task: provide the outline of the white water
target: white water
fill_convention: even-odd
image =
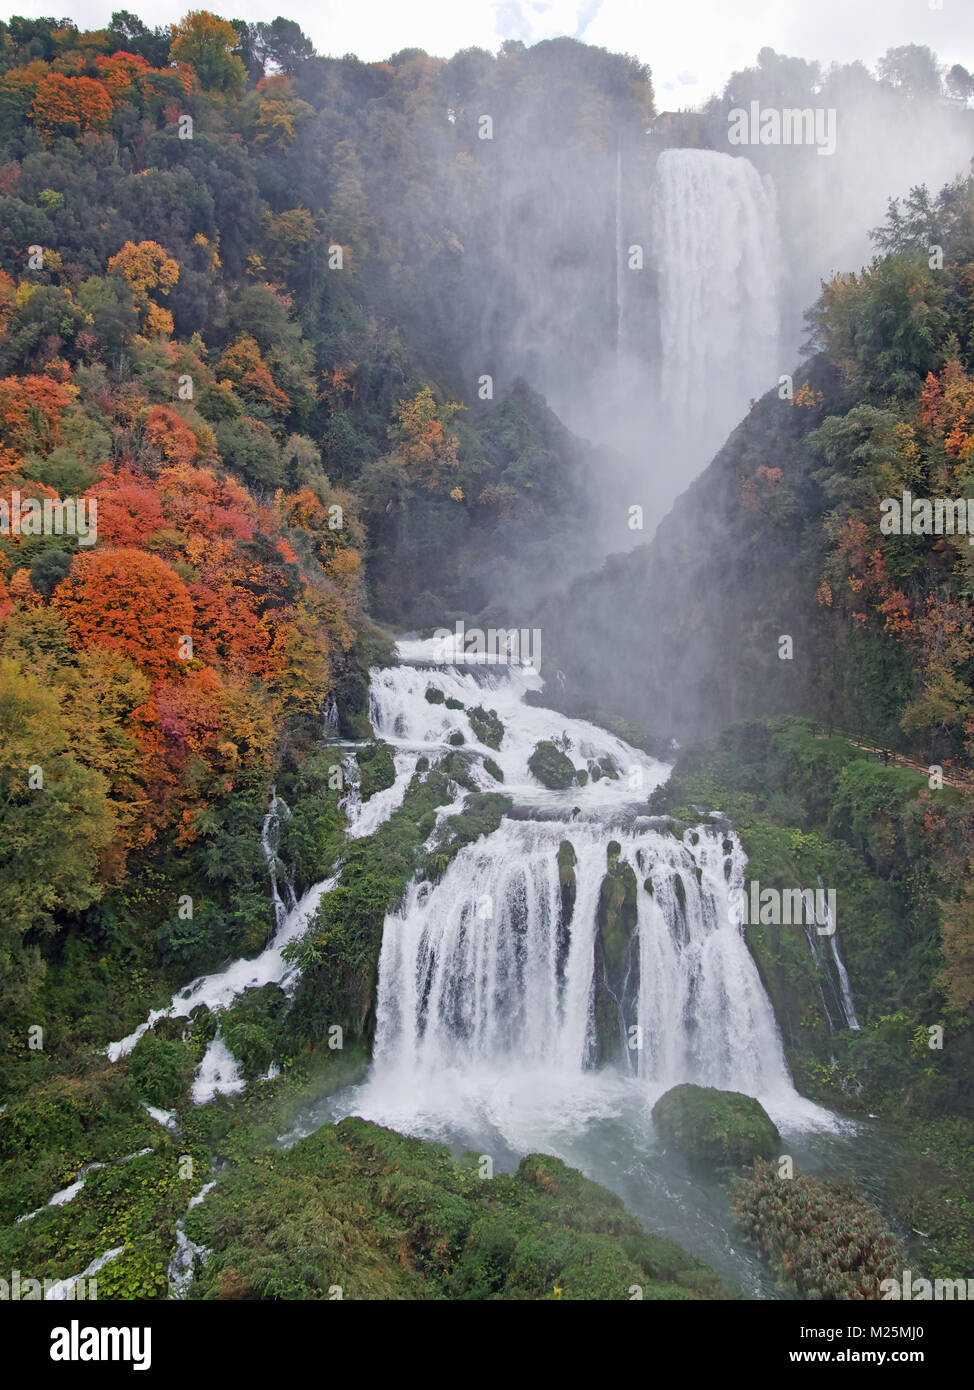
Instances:
[[[622,153],[621,146],[617,149],[616,166],[615,229],[616,263],[615,296],[616,300],[616,323],[615,349],[617,357],[622,350],[624,299],[624,252],[622,236]]]
[[[716,449],[730,428],[747,413],[748,402],[775,386],[781,369],[777,354],[779,323],[778,296],[782,259],[773,191],[747,159],[707,150],[679,149],[663,151],[656,166],[654,198],[654,237],[659,275],[662,360],[661,391],[664,409],[685,434],[688,426],[699,435],[699,443]]]
[[[343,804],[347,821],[346,830],[350,839],[357,839],[372,835],[402,804],[406,791],[415,771],[418,758],[418,754],[398,753],[394,756],[395,780],[391,787],[375,792],[364,804],[359,797],[357,785],[353,785]]]
[[[667,776],[668,766],[593,724],[524,703],[526,694],[544,685],[531,668],[494,663],[422,666],[410,663],[432,661],[442,648],[435,641],[399,643],[399,655],[407,664],[371,672],[370,717],[376,734],[401,752],[448,752],[450,734],[463,733],[465,748],[498,764],[505,778],[501,785],[477,762],[471,771],[481,789],[505,792],[520,805],[565,811],[577,808],[580,814],[611,808],[617,811],[638,806]],[[587,771],[595,760],[612,759],[618,778],[605,777],[562,791],[549,791],[528,771],[528,761],[538,742],[561,739],[566,733],[571,743],[566,754],[576,769]],[[479,707],[495,711],[505,727],[499,751],[478,741],[466,711],[447,709],[445,699],[459,700],[466,708]],[[444,703],[432,704],[424,698],[430,686],[444,694]]]
[[[200,1003],[215,1012],[225,1009],[247,989],[275,983],[286,989],[294,983],[298,971],[284,959],[284,947],[305,932],[323,896],[338,880],[330,877],[309,889],[285,917],[263,952],[254,959],[239,958],[221,971],[199,977],[176,993],[166,1008],[151,1011],[148,1019],[126,1037],[109,1045],[106,1056],[113,1062],[130,1053],[144,1034],[160,1019],[166,1017],[187,1017]],[[226,1063],[214,1038],[202,1065],[208,1076],[203,1083],[204,1091],[217,1072],[225,1070]]]
[[[168,1267],[169,1297],[173,1299],[181,1299],[185,1297],[194,1278],[197,1263],[204,1261],[207,1255],[211,1253],[208,1249],[193,1242],[185,1233],[183,1220],[179,1219],[176,1225],[177,1244]],[[191,1198],[188,1204],[189,1209],[199,1205],[216,1185],[214,1180],[203,1185],[200,1191]]]
[[[662,1092],[684,1081],[756,1095],[782,1127],[835,1128],[834,1117],[797,1095],[790,1079],[774,1015],[739,926],[732,923],[728,893],[742,883],[745,858],[736,837],[706,824],[678,839],[646,814],[646,797],[667,776],[667,766],[594,725],[523,703],[538,678],[515,667],[400,667],[372,672],[371,715],[377,734],[402,748],[448,751],[448,734],[460,729],[474,754],[494,758],[505,774],[502,788],[475,763],[477,784],[512,795],[521,814],[460,852],[437,884],[414,883],[385,923],[380,962],[374,1063],[367,1082],[347,1101],[354,1112],[406,1131],[440,1137],[498,1134],[513,1151],[542,1147],[558,1153],[561,1140],[597,1119],[649,1125],[649,1109]],[[594,1069],[597,911],[610,840],[636,874],[638,989],[620,1018],[620,1054],[614,1066]],[[565,735],[576,769],[609,755],[621,775],[555,792],[540,785],[526,767],[537,740]],[[478,745],[466,713],[425,700],[430,686],[459,701],[496,710],[506,727],[499,751]],[[570,921],[563,921],[557,854],[563,840],[574,848],[576,894]],[[399,648],[414,663],[434,653],[434,645],[411,642]],[[634,1026],[635,1049],[626,1045]]]
[[[123,1253],[125,1247],[121,1246],[109,1250],[91,1262],[81,1274],[58,1281],[44,1293],[44,1300],[65,1301],[77,1297],[79,1286],[84,1280],[95,1275],[107,1264]]]

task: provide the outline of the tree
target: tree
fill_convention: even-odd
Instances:
[[[962,896],[946,905],[943,910],[941,947],[945,965],[945,979],[947,998],[951,1007],[963,1013],[974,1007],[974,881],[968,879]]]
[[[946,75],[946,84],[948,92],[951,96],[963,101],[967,101],[974,96],[974,76],[966,68],[959,64],[954,64]]]
[[[890,48],[878,62],[878,73],[882,81],[914,98],[931,98],[939,96],[942,90],[940,68],[934,55],[926,45],[909,44],[898,47]]]
[[[148,240],[137,243],[127,241],[118,253],[108,261],[108,273],[119,275],[129,286],[134,304],[141,314],[143,326],[150,335],[173,333],[173,317],[150,298],[150,291],[166,296],[179,279],[179,265],[157,242]]]
[[[413,398],[400,401],[393,424],[388,431],[397,455],[406,466],[410,474],[420,480],[428,491],[440,491],[445,479],[459,467],[458,450],[459,442],[456,436],[447,432],[447,427],[454,414],[464,408],[456,403],[438,406],[429,387],[424,385]]]
[[[36,948],[23,947],[23,935],[30,930],[54,931],[56,912],[80,912],[101,896],[103,889],[97,878],[99,857],[112,840],[116,818],[101,774],[82,765],[71,751],[56,695],[10,658],[0,659],[0,841],[4,846],[4,871],[0,878],[0,996],[5,1006],[27,1007],[44,971]]]
[[[187,14],[178,25],[171,26],[172,40],[170,50],[171,61],[186,63],[193,68],[203,88],[233,94],[241,92],[246,84],[247,71],[242,60],[232,51],[237,47],[238,37],[233,25],[208,11],[195,11]]]
[[[65,135],[77,138],[88,131],[103,129],[110,123],[114,108],[108,89],[100,82],[85,76],[70,77],[56,72],[43,77],[39,83],[29,113],[36,127],[50,143],[56,135]]]
[[[269,61],[276,70],[287,76],[293,75],[302,63],[313,57],[315,51],[312,41],[306,37],[297,23],[278,16],[270,23],[257,24],[257,51],[262,54],[265,67]]]
[[[163,28],[149,29],[137,16],[123,10],[112,13],[109,31],[116,47],[141,56],[155,68],[164,68],[168,61],[171,37]]]
[[[0,381],[0,441],[24,452],[47,453],[60,443],[62,415],[79,392],[74,385],[63,385],[46,376],[29,375],[21,377],[7,377]]]
[[[287,395],[276,386],[269,370],[262,357],[256,340],[249,333],[242,333],[228,346],[216,367],[216,371],[235,385],[239,391],[248,401],[257,402],[268,407],[274,414],[284,416],[290,411],[291,403]]]
[[[81,646],[94,642],[129,657],[139,668],[155,678],[179,670],[182,638],[192,634],[194,613],[189,593],[176,572],[160,557],[132,548],[107,550],[76,557],[69,578],[54,592],[53,605],[64,616],[76,645]]]

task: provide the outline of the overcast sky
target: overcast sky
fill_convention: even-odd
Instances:
[[[321,53],[338,56],[351,52],[368,61],[380,60],[404,47],[420,47],[445,58],[463,47],[478,46],[493,52],[506,37],[531,42],[562,35],[638,56],[652,68],[659,109],[697,104],[722,87],[730,72],[753,63],[758,50],[765,44],[792,56],[842,61],[860,58],[872,67],[887,48],[913,42],[930,46],[944,63],[960,62],[974,71],[974,0],[938,0],[904,0],[270,0],[230,0],[213,6],[217,13],[249,21],[270,20],[280,13],[299,22]],[[152,0],[151,5],[132,0],[29,0],[8,6],[0,0],[0,16],[57,14],[87,28],[104,27],[114,9],[129,9],[151,25],[175,21],[190,8],[207,8],[207,0]]]

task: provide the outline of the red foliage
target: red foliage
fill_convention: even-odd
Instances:
[[[66,581],[57,588],[51,602],[65,617],[76,645],[83,646],[93,642],[124,654],[149,675],[157,678],[175,672],[179,666],[179,643],[181,636],[193,633],[193,608],[188,591],[180,578],[166,562],[155,555],[132,548],[100,551],[76,558]]]
[[[174,410],[168,407],[156,406],[149,411],[143,427],[143,440],[158,452],[162,459],[169,464],[189,464],[198,452],[196,436],[184,419]]]

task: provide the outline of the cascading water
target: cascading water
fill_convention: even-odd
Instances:
[[[436,883],[415,882],[385,924],[380,965],[373,1069],[354,1099],[355,1112],[413,1132],[473,1136],[495,1131],[515,1150],[531,1137],[552,1148],[552,1134],[572,1108],[608,1118],[635,1102],[644,1115],[663,1091],[683,1081],[756,1094],[780,1123],[812,1127],[830,1124],[825,1112],[798,1096],[791,1083],[774,1015],[740,928],[732,921],[728,894],[742,883],[745,858],[735,835],[713,822],[676,835],[670,822],[646,815],[646,797],[668,775],[666,766],[598,727],[524,702],[540,680],[517,666],[429,666],[432,644],[402,643],[399,651],[410,663],[372,673],[371,714],[374,728],[403,758],[425,752],[433,761],[450,750],[449,736],[462,732],[477,785],[511,795],[516,806],[495,832],[463,848]],[[555,792],[541,785],[526,765],[539,740],[560,740],[583,782]],[[468,710],[489,706],[505,727],[499,750],[481,745]],[[489,756],[503,771],[503,787],[482,766]]]
[[[747,159],[707,150],[676,149],[664,151],[657,161],[653,201],[654,237],[660,288],[661,396],[664,410],[683,431],[691,421],[703,444],[716,446],[746,412],[749,398],[760,396],[778,380],[777,344],[779,327],[778,290],[782,258],[773,190]]]
[[[767,1096],[788,1096],[791,1089],[771,1008],[740,932],[728,922],[727,887],[740,879],[742,858],[738,843],[717,830],[696,831],[696,847],[654,828],[618,829],[601,822],[510,820],[491,837],[462,851],[438,885],[415,884],[386,926],[380,968],[381,987],[375,1055],[377,1066],[441,1074],[444,1069],[487,1065],[507,1059],[535,1067],[549,1065],[581,1071],[597,1054],[594,1007],[600,891],[606,876],[606,842],[620,844],[619,862],[631,865],[653,888],[640,883],[637,891],[638,989],[631,1015],[622,1017],[625,1038],[635,1044],[619,1054],[656,1094],[684,1080]],[[571,846],[572,909],[564,912],[559,849]]]
[[[616,262],[615,296],[616,302],[616,324],[615,347],[617,356],[622,352],[624,298],[624,255],[622,235],[622,153],[621,144],[617,150],[616,161],[615,228]]]

